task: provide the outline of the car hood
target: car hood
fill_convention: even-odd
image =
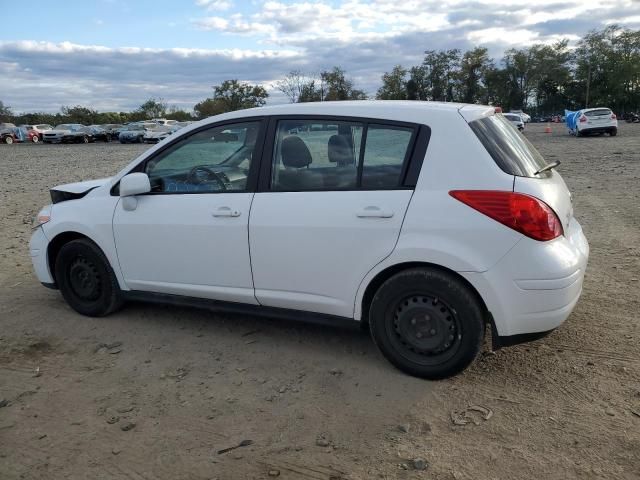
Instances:
[[[102,178],[104,179],[99,179],[60,185],[52,188],[50,192],[53,203],[58,203],[63,201],[81,198],[83,197],[92,190],[109,182],[112,178]]]

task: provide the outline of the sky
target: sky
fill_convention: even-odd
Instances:
[[[126,111],[134,109],[149,98],[159,98],[174,106],[190,110],[195,103],[212,95],[212,86],[231,78],[265,86],[271,94],[269,103],[281,103],[287,100],[272,87],[274,83],[292,69],[315,73],[339,64],[365,92],[374,96],[382,74],[397,64],[412,66],[420,63],[426,49],[487,47],[494,58],[499,59],[505,49],[568,39],[573,44],[587,31],[613,23],[640,30],[640,0],[287,0],[80,0],[16,2],[12,0],[0,0],[2,23],[0,29],[0,100],[17,112],[56,112],[64,105],[83,105],[101,111]]]

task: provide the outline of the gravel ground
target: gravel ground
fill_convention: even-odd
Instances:
[[[574,195],[576,213],[591,243],[591,256],[581,301],[565,325],[542,341],[483,354],[464,374],[442,382],[428,382],[405,376],[386,363],[365,333],[249,317],[219,315],[193,309],[136,304],[104,319],[83,318],[70,310],[57,292],[42,288],[32,274],[28,250],[31,217],[48,201],[48,188],[58,184],[111,175],[147,147],[142,145],[99,144],[59,146],[31,145],[0,146],[0,406],[0,479],[116,478],[145,479],[273,478],[334,479],[404,478],[455,479],[640,479],[640,210],[640,125],[621,124],[618,137],[571,138],[556,124],[552,134],[543,133],[543,125],[528,125],[526,134],[548,159],[563,158],[560,170]],[[476,421],[456,426],[451,418],[466,410]],[[219,455],[217,451],[245,440],[253,443]]]

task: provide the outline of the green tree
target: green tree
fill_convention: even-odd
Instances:
[[[89,108],[78,105],[72,107],[64,106],[61,109],[61,114],[64,119],[64,123],[78,123],[88,125],[95,123],[96,119],[98,116],[98,112]]]
[[[156,118],[165,118],[168,106],[166,102],[162,99],[150,98],[139,106],[137,110],[134,112],[140,120],[144,120]]]
[[[477,47],[472,50],[465,52],[462,56],[458,78],[459,78],[460,92],[459,100],[466,103],[487,103],[486,77],[488,72],[493,68],[492,60],[489,58],[487,49],[483,47]]]
[[[264,87],[257,85],[253,85],[235,80],[225,80],[222,84],[213,87],[214,91],[213,97],[205,99],[194,106],[194,112],[198,118],[203,118],[228,112],[244,109],[263,106],[269,96]]]
[[[346,72],[337,66],[330,70],[321,72],[320,76],[324,93],[323,97],[325,101],[359,100],[363,100],[367,98],[365,92],[354,87],[354,82],[346,77]]]
[[[377,99],[388,100],[403,100],[408,98],[407,83],[407,77],[408,71],[399,65],[396,65],[391,72],[384,73],[382,77],[382,85],[378,90],[376,96]]]
[[[13,114],[11,109],[9,106],[5,106],[1,100],[0,103],[0,122],[7,122],[12,118]]]
[[[224,107],[226,111],[232,111],[263,106],[266,102],[268,94],[264,87],[258,85],[254,85],[236,80],[227,80],[218,86],[214,86],[214,99],[218,100]]]
[[[366,93],[359,89],[355,88],[354,81],[346,77],[346,73],[342,68],[335,66],[330,70],[326,70],[321,72],[318,77],[306,76],[300,87],[298,98],[298,102],[336,101],[345,100],[363,100],[367,98]]]

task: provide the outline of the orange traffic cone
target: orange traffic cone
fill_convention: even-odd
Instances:
[[[544,132],[547,133],[552,133],[552,131],[551,127],[549,123],[547,123],[547,127],[546,125]]]

